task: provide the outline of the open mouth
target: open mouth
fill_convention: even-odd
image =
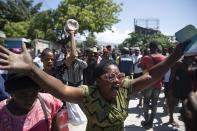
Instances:
[[[112,89],[117,90],[120,88],[117,86],[112,86]]]
[[[112,94],[113,96],[117,96],[119,87],[117,86],[112,86]]]

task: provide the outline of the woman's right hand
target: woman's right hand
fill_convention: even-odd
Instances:
[[[22,46],[22,53],[20,54],[16,54],[10,51],[4,47],[2,46],[0,46],[0,69],[5,70],[16,72],[27,72],[31,70],[31,65],[33,64],[32,59],[28,51],[27,50],[25,43],[23,43]]]

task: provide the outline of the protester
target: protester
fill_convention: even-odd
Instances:
[[[143,74],[141,67],[138,65],[140,62],[142,58],[141,52],[139,47],[135,47],[134,50],[134,54],[132,55],[133,67],[133,78],[135,79],[139,77]],[[143,98],[141,93],[138,93],[139,103],[137,106],[138,107],[142,107],[142,98]]]
[[[138,67],[141,68],[142,72],[142,74],[146,72],[147,71],[146,67],[143,67],[142,63],[143,65],[142,61],[143,57],[148,56],[146,55],[150,55],[150,49],[149,48],[145,48],[143,51],[143,55],[140,60],[137,64]],[[143,91],[140,93],[142,94],[138,93],[141,95],[137,96],[139,97],[139,105],[138,103],[137,107],[141,107],[139,108],[143,107],[143,101],[142,103],[143,97]],[[133,55],[134,55],[134,54],[133,53]]]
[[[169,123],[173,125],[178,127],[179,126],[177,122],[174,119],[173,115],[175,107],[180,99],[182,103],[185,99],[186,99],[188,95],[192,90],[192,75],[195,70],[191,70],[191,68],[192,64],[195,59],[195,56],[184,56],[182,60],[178,61],[175,65],[176,66],[173,66],[170,78],[169,85],[170,88],[169,89],[167,100],[167,102],[169,110]]]
[[[53,51],[51,49],[47,48],[46,48],[42,51],[41,56],[41,60],[43,63],[43,70],[47,73],[53,76],[55,76],[56,73],[54,67],[54,56],[55,58]]]
[[[157,80],[159,81],[156,81],[154,85],[153,85],[149,88],[143,91],[143,97],[144,95],[143,102],[144,118],[145,120],[141,122],[142,126],[146,128],[152,128],[153,124],[153,121],[155,117],[157,108],[157,103],[159,96],[162,85],[162,81],[161,80]],[[165,56],[161,55],[163,54],[158,53],[158,46],[161,44],[157,41],[151,41],[149,45],[150,51],[150,55],[145,56],[143,57],[141,65],[143,65],[144,69],[147,70],[151,69],[153,66],[162,61],[165,59]],[[149,113],[149,110],[151,110],[151,113]]]
[[[88,64],[87,69],[86,67],[83,71],[83,84],[87,85],[91,85],[95,84],[96,78],[95,70],[97,63],[96,58],[94,56],[93,50],[92,48],[88,48],[85,53],[86,55],[86,63]]]
[[[40,68],[43,69],[43,63],[42,62],[39,54],[36,55],[36,52],[34,48],[32,47],[28,48],[28,49],[30,53],[34,63]],[[20,50],[19,54],[21,52]]]
[[[45,68],[43,66],[43,64],[40,57],[36,56],[33,61],[36,65],[38,65],[41,69]]]
[[[109,62],[99,64],[96,68],[96,86],[89,86],[83,85],[78,88],[73,87],[65,85],[60,81],[53,77],[47,74],[33,64],[30,55],[28,54],[24,44],[23,45],[23,50],[22,54],[16,54],[11,52],[4,47],[0,46],[0,69],[11,70],[17,72],[24,72],[28,74],[38,85],[55,96],[63,100],[71,102],[82,102],[85,108],[85,113],[88,119],[87,127],[87,131],[97,130],[98,131],[110,131],[114,130],[119,131],[123,130],[124,126],[124,121],[128,115],[127,108],[128,110],[129,99],[130,95],[135,94],[142,90],[152,86],[157,81],[161,79],[166,71],[172,66],[174,65],[177,60],[181,57],[182,53],[182,44],[177,45],[174,53],[165,60],[153,67],[147,72],[138,78],[133,80],[125,78],[123,73],[120,72],[117,66],[113,63],[109,61]]]
[[[74,31],[69,31],[69,32],[71,39],[71,47],[64,50],[64,55],[65,55],[63,60],[61,61],[60,62],[56,68],[57,71],[59,72],[57,78],[61,80],[63,83],[68,85],[77,87],[78,86],[82,84],[83,78],[83,70],[88,66],[86,62],[83,60],[78,58],[78,54],[76,48],[75,40],[75,36]]]
[[[151,55],[150,54],[150,50],[151,49],[147,48],[143,50],[143,55],[141,59],[138,64],[138,65],[143,71],[144,74],[147,70],[145,66],[143,64],[143,60],[142,62],[143,58],[143,57]]]
[[[131,76],[133,72],[133,59],[131,55],[130,56],[129,48],[125,47],[123,47],[123,49],[121,51],[121,56],[119,58],[119,65],[118,66],[120,71],[124,73],[125,73],[126,76],[131,77]]]
[[[142,73],[143,75],[142,70],[138,65],[142,58],[141,51],[140,53],[140,48],[138,47],[136,47],[134,48],[135,54],[132,55],[133,63],[134,67],[133,65],[133,72],[134,74],[133,75],[134,79],[142,75]]]
[[[8,76],[8,80],[5,81],[5,88],[7,92],[11,95],[11,97],[0,102],[0,130],[5,131],[51,131],[52,129],[52,123],[53,119],[58,111],[62,106],[62,102],[51,95],[46,93],[39,93],[39,85],[37,84],[30,78],[26,75],[21,73],[22,74],[11,74]],[[38,100],[38,94],[44,102],[45,107],[47,116],[45,115],[43,107],[41,106],[41,102],[39,98]]]
[[[75,33],[77,32],[69,30],[71,31],[68,31],[71,42],[70,47],[67,47],[64,51],[64,59],[58,64],[56,65],[59,65],[55,67],[56,72],[55,77],[62,81],[65,84],[69,86],[77,87],[81,85],[83,81],[83,71],[88,65],[85,61],[79,58],[79,52],[77,52],[77,50],[75,40]],[[80,107],[78,104],[73,103],[63,100],[63,101],[67,108],[69,122],[74,125],[79,125],[85,122],[87,122],[87,119],[81,109],[83,106]],[[78,122],[75,121],[77,120]]]
[[[99,53],[97,47],[93,47],[92,49],[93,49],[94,56],[96,59],[98,65],[102,59],[102,58]]]
[[[111,56],[111,54],[110,50],[107,49],[109,48],[104,47],[103,50],[102,58],[100,62],[101,64],[102,62],[105,63],[106,61],[110,61],[108,60],[115,62]]]
[[[193,92],[190,92],[187,98],[184,100],[182,109],[181,110],[181,115],[183,120],[185,124],[186,131],[196,131],[197,127],[196,120],[197,122],[197,94]]]

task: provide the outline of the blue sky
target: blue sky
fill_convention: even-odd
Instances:
[[[118,3],[122,2],[123,4],[122,8],[123,8],[122,12],[120,12],[119,16],[120,22],[114,25],[113,28],[114,32],[108,31],[107,31],[103,33],[95,34],[97,35],[97,39],[101,41],[112,42],[120,42],[126,38],[128,33],[133,31],[133,24],[134,18],[156,18],[160,20],[159,28],[161,32],[167,35],[174,35],[175,32],[179,30],[185,26],[189,24],[192,24],[197,27],[197,0],[113,0]],[[58,4],[59,4],[60,0],[35,0],[35,2],[43,2],[43,5],[42,10],[53,8],[51,9],[57,8]]]
[[[197,13],[196,15],[197,9],[197,1],[195,0],[118,0],[122,2],[123,2],[124,6],[123,7],[123,12],[120,13],[120,19],[122,20],[118,25],[117,23],[117,28],[124,29],[126,29],[133,26],[133,19],[136,18],[158,18],[160,21],[160,30],[164,33],[169,35],[173,35],[176,31],[188,24],[193,24],[197,27]]]

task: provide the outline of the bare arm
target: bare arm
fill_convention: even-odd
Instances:
[[[56,97],[66,101],[75,102],[81,102],[84,95],[84,94],[83,90],[79,88],[71,87],[65,85],[59,80],[49,75],[40,69],[32,63],[32,59],[25,46],[25,44],[23,44],[23,51],[21,54],[17,54],[13,53],[4,47],[0,46],[0,69],[12,71],[17,72],[26,73],[42,88]]]
[[[44,89],[45,90],[58,98],[66,101],[75,102],[82,102],[84,95],[84,93],[82,89],[77,87],[73,87],[65,85],[59,80],[54,77],[49,75],[41,70],[33,64],[31,66],[31,70],[29,74],[29,75],[36,83],[40,85],[40,87]]]
[[[72,56],[77,57],[76,45],[75,40],[75,31],[69,31],[71,39],[71,55],[74,55]]]
[[[169,68],[173,66],[176,62],[182,55],[182,44],[178,44],[180,45],[177,45],[175,52],[173,54],[163,61],[154,66],[147,72],[145,74],[138,78],[133,80],[132,83],[132,91],[133,89],[132,93],[134,94],[149,87],[150,87],[162,78],[165,73],[169,70]]]
[[[71,45],[70,52],[66,55],[68,56],[64,56],[66,57],[64,61],[67,66],[70,66],[77,56],[76,46],[75,39],[75,32],[73,31],[69,31],[69,32],[71,39]]]

